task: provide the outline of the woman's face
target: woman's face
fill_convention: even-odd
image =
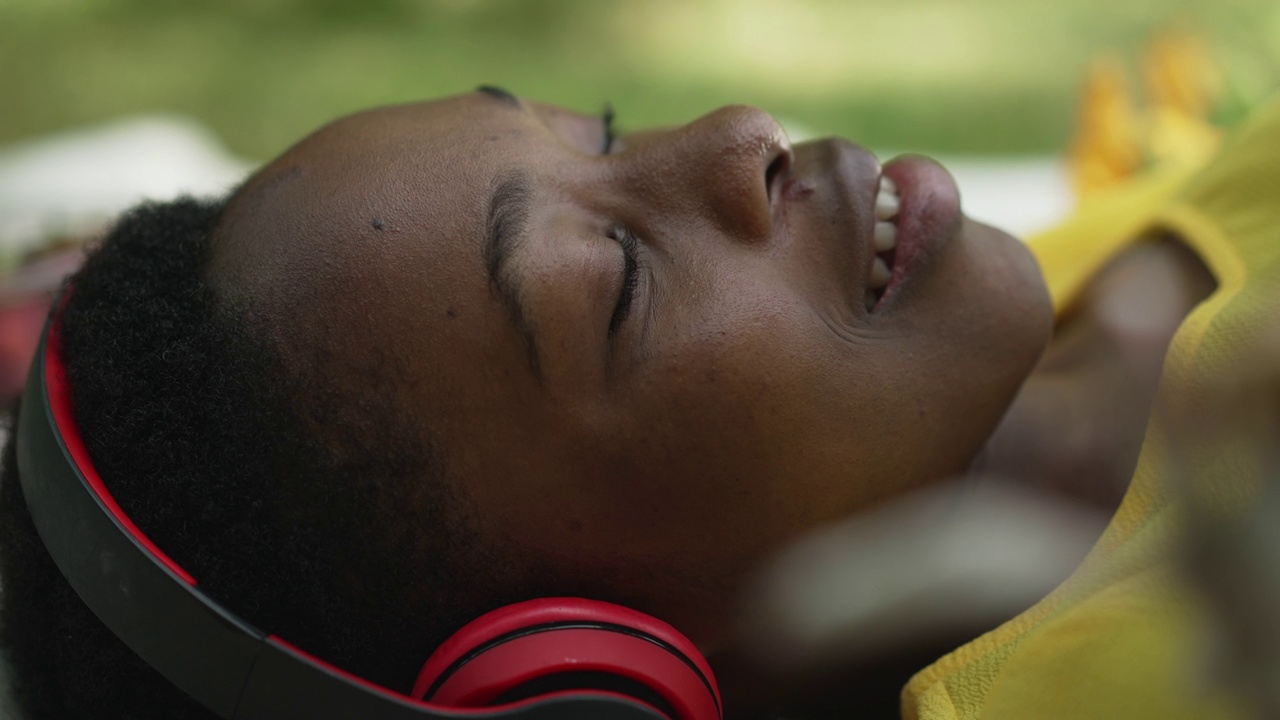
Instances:
[[[377,110],[339,120],[297,145],[258,174],[233,203],[224,221],[213,271],[228,291],[266,301],[287,353],[305,356],[320,347],[415,411],[481,542],[563,579],[566,588],[628,603],[674,623],[706,647],[717,643],[738,582],[761,557],[804,531],[966,468],[986,439],[1047,342],[1052,317],[1037,266],[1019,241],[961,216],[955,184],[937,164],[914,157],[883,166],[863,148],[837,139],[792,146],[773,117],[746,107],[723,108],[685,126],[620,136],[606,153],[603,120],[510,97],[500,91],[482,91],[436,102]],[[888,287],[875,269],[876,203],[884,174],[898,186],[900,201]]]

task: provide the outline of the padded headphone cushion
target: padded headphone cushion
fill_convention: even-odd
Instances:
[[[623,606],[577,598],[547,598],[528,601],[497,609],[467,624],[450,638],[426,662],[411,693],[414,698],[451,707],[480,707],[509,701],[522,688],[541,684],[562,689],[554,680],[557,675],[581,686],[574,689],[613,691],[632,686],[645,690],[631,694],[682,720],[715,720],[720,717],[720,696],[710,667],[691,641],[665,622]]]

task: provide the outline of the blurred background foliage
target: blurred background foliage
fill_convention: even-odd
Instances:
[[[1200,34],[1226,72],[1228,96],[1236,106],[1246,106],[1280,84],[1280,1],[1256,0],[616,0],[0,0],[0,143],[131,114],[172,111],[193,116],[211,126],[236,153],[266,159],[329,118],[369,106],[469,90],[480,83],[498,84],[522,95],[591,111],[612,100],[623,128],[685,121],[722,103],[743,102],[761,106],[814,133],[847,135],[877,148],[911,148],[937,152],[1016,153],[1064,150],[1075,121],[1078,88],[1091,61],[1108,52],[1132,62],[1155,30],[1175,24]]]

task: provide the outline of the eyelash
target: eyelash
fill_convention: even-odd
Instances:
[[[625,227],[618,226],[609,231],[608,236],[622,247],[624,255],[623,281],[618,300],[609,322],[608,333],[609,338],[614,337],[628,316],[639,285],[640,275],[640,265],[638,256],[639,240]],[[603,139],[601,154],[606,155],[611,153],[616,139],[614,123],[616,116],[612,103],[606,103],[602,113]]]
[[[612,338],[628,316],[639,285],[640,273],[640,264],[638,258],[639,241],[630,231],[622,227],[617,227],[609,232],[609,237],[619,243],[624,253],[624,270],[622,287],[608,329],[608,336]]]
[[[611,103],[606,103],[605,107],[602,114],[602,123],[604,131],[604,135],[601,154],[606,155],[611,153],[616,138],[614,128],[615,112]]]

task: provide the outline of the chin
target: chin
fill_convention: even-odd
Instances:
[[[952,276],[945,335],[953,365],[948,370],[948,387],[941,392],[953,393],[948,401],[956,417],[965,417],[964,422],[956,422],[950,431],[958,434],[956,447],[970,450],[950,458],[953,472],[967,469],[977,451],[984,445],[1037,365],[1051,338],[1055,321],[1049,293],[1037,260],[1025,244],[1001,230],[967,219],[962,226],[960,269],[964,272]]]
[[[1031,358],[1029,372],[1051,340],[1054,324],[1054,312],[1047,285],[1037,259],[1026,244],[1001,230],[973,221],[968,221],[975,229],[994,235],[994,242],[1002,249],[996,255],[1003,268],[1001,275],[1005,280],[1005,300],[1012,315],[1010,321],[1020,336],[1026,338],[1028,353]]]

